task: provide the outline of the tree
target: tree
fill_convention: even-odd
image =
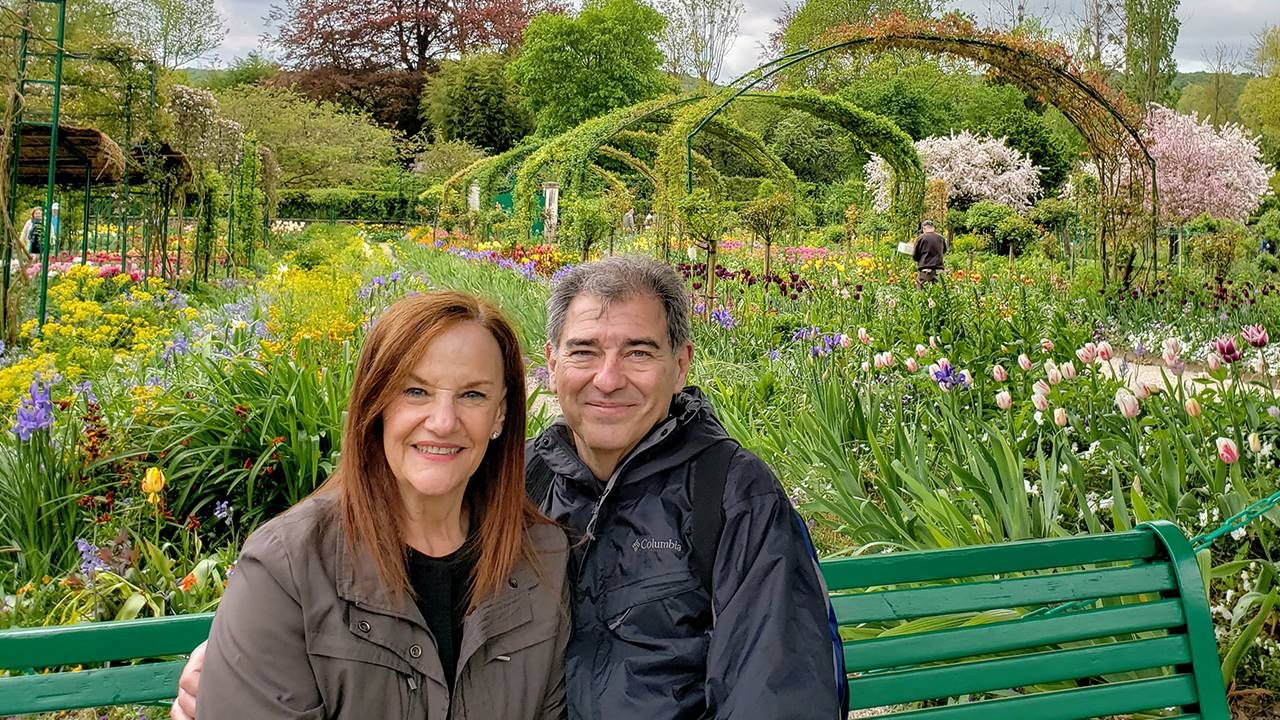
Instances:
[[[1262,145],[1269,160],[1274,164],[1280,165],[1280,25],[1268,27],[1259,35],[1253,58],[1253,69],[1258,76],[1249,80],[1240,95],[1237,106],[1241,120],[1252,130],[1261,135]]]
[[[771,275],[771,250],[773,243],[786,227],[792,216],[792,198],[787,192],[771,191],[772,183],[767,189],[763,182],[760,190],[764,191],[761,195],[743,206],[739,213],[746,228],[765,244],[765,253],[764,273],[767,278]]]
[[[395,153],[395,137],[391,131],[377,126],[365,115],[343,109],[333,103],[311,101],[289,90],[268,87],[244,86],[224,93],[218,98],[222,113],[240,124],[246,132],[252,132],[260,142],[273,150],[281,169],[281,188],[353,186],[369,182],[378,168],[392,161]]]
[[[258,84],[275,76],[280,70],[279,64],[264,58],[260,52],[252,51],[245,56],[234,59],[226,71],[209,71],[201,85],[214,92],[220,92],[237,86]]]
[[[1028,156],[1039,172],[1039,180],[1044,194],[1053,194],[1064,184],[1072,168],[1073,160],[1064,140],[1050,129],[1043,117],[1020,107],[1012,112],[992,118],[978,125],[978,130],[993,137],[1003,138],[1010,147]]]
[[[1125,33],[1125,21],[1123,0],[1084,0],[1082,12],[1075,16],[1072,29],[1078,40],[1078,55],[1084,59],[1096,70],[1110,71],[1118,68],[1123,57]]]
[[[422,96],[422,110],[440,136],[447,140],[462,140],[496,154],[509,149],[532,130],[533,119],[511,81],[504,72],[506,59],[497,53],[481,53],[453,61],[446,61],[437,74],[428,80],[428,85]]]
[[[826,185],[834,183],[853,172],[866,158],[865,153],[843,128],[819,120],[807,113],[792,110],[776,117],[765,130],[766,143],[795,173],[803,181]]]
[[[719,241],[724,232],[733,225],[733,214],[728,208],[727,204],[714,197],[704,188],[697,188],[679,201],[677,209],[684,233],[706,254],[706,273],[704,279],[704,302],[708,307],[715,301],[716,259]]]
[[[1125,85],[1130,97],[1142,106],[1170,101],[1172,83],[1177,71],[1173,50],[1178,38],[1179,23],[1176,13],[1180,0],[1125,0]]]
[[[486,48],[507,49],[516,42],[534,13],[555,8],[554,0],[455,0],[446,3],[427,0],[372,0],[354,3],[337,0],[285,0],[284,5],[273,5],[269,17],[277,29],[274,42],[282,49],[285,68],[290,71],[280,82],[316,100],[328,100],[371,113],[380,124],[396,128],[408,136],[419,133],[421,96],[427,72],[434,71],[445,58]]]
[[[219,46],[228,32],[216,7],[215,0],[138,0],[125,6],[120,16],[118,28],[121,36],[133,38],[138,45],[149,52],[163,68],[172,70],[202,57]]]
[[[1166,107],[1155,105],[1149,110],[1146,121],[1146,141],[1151,155],[1155,159],[1161,220],[1171,225],[1181,225],[1203,213],[1219,218],[1243,221],[1257,207],[1268,190],[1269,167],[1263,162],[1258,144],[1238,125],[1226,124],[1219,128],[1194,116],[1183,115]]]
[[[961,210],[980,200],[987,199],[1024,210],[1041,191],[1037,169],[1026,155],[1009,147],[1003,141],[963,131],[949,136],[929,138],[915,143],[925,168],[926,178],[945,180],[950,204]],[[874,189],[876,209],[883,211],[889,207],[891,179],[887,163],[881,158],[875,157],[866,170],[868,182]]]
[[[463,139],[453,141],[440,141],[428,144],[417,154],[413,166],[414,171],[430,181],[442,182],[458,172],[486,156],[484,151]]]
[[[546,133],[559,132],[614,109],[658,96],[672,87],[659,68],[664,58],[656,44],[666,21],[657,11],[634,0],[589,0],[577,16],[546,14],[536,17],[526,29],[522,51],[508,66],[508,72],[537,113],[539,131]]]
[[[781,14],[774,20],[777,29],[771,39],[776,55],[806,47],[811,47],[813,42],[830,29],[839,25],[859,23],[896,12],[919,17],[927,17],[941,8],[944,4],[935,0],[802,0],[796,4],[784,3]]]
[[[704,84],[718,80],[725,55],[738,37],[738,25],[743,9],[741,0],[656,0],[655,8],[667,18],[667,24],[662,34],[661,44],[668,61],[668,68],[672,73],[696,76]]]
[[[564,236],[579,249],[581,262],[588,262],[592,248],[613,229],[617,220],[611,203],[599,196],[580,196],[569,199],[565,204],[564,213]]]

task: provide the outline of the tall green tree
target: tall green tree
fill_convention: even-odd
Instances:
[[[1240,118],[1249,130],[1260,135],[1266,158],[1274,165],[1280,165],[1280,24],[1268,28],[1260,34],[1254,51],[1253,68],[1258,76],[1249,80],[1240,95],[1237,106]]]
[[[227,34],[227,30],[213,0],[141,0],[125,4],[120,19],[119,30],[122,36],[131,38],[141,47],[149,52],[163,68],[173,70],[203,57],[220,45]]]
[[[274,152],[281,169],[281,187],[287,189],[318,187],[356,186],[371,182],[378,170],[395,160],[396,136],[392,131],[378,126],[366,115],[345,110],[333,103],[311,101],[289,90],[258,86],[243,86],[221,94],[218,101],[222,115],[236,122]]]
[[[1131,98],[1143,106],[1153,103],[1167,104],[1172,96],[1172,84],[1178,70],[1172,53],[1177,41],[1180,24],[1176,13],[1181,0],[1125,0],[1125,87]]]
[[[545,14],[534,18],[525,32],[522,51],[508,66],[508,72],[537,113],[538,131],[545,133],[560,132],[611,110],[657,96],[670,89],[672,85],[659,69],[665,57],[658,48],[658,40],[666,21],[656,10],[635,0],[588,0],[578,15]]]
[[[533,118],[512,82],[505,73],[506,57],[496,53],[480,53],[445,62],[437,74],[429,78],[422,100],[422,114],[446,141],[461,140],[495,153],[509,149],[533,129]]]

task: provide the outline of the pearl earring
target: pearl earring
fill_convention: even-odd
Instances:
[[[494,440],[498,439],[501,434],[501,430],[497,430],[499,431],[496,431],[491,435],[491,439]]]

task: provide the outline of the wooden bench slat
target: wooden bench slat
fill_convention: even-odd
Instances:
[[[1163,678],[1133,681],[1068,690],[1048,692],[926,709],[891,715],[896,720],[1051,720],[1081,720],[1162,708],[1193,705],[1196,701],[1194,677],[1188,673]]]
[[[840,624],[912,618],[1005,608],[1040,606],[1088,599],[1125,596],[1168,591],[1177,586],[1168,565],[1141,565],[1015,578],[958,585],[942,585],[929,587],[881,591],[833,597],[832,602]]]
[[[1038,540],[931,551],[897,553],[824,561],[822,567],[827,586],[832,591],[955,578],[971,577],[1149,559],[1160,553],[1151,532],[1133,531],[1107,535],[1081,536],[1058,540]]]
[[[74,673],[69,672],[4,678],[0,685],[0,715],[47,712],[104,706],[143,703],[168,700],[174,697],[178,679],[185,663],[180,661],[90,670]]]
[[[1166,599],[1154,602],[1111,607],[1060,616],[1031,618],[931,632],[923,639],[914,633],[844,643],[846,666],[850,672],[935,662],[1119,635],[1180,627],[1185,622],[1180,600]]]
[[[21,670],[34,667],[38,668],[168,656],[187,653],[207,638],[213,613],[51,627],[27,628],[0,633],[0,669]]]
[[[1062,650],[1057,650],[935,667],[917,668],[896,672],[873,673],[849,680],[850,697],[856,708],[878,707],[953,696],[1018,688],[1184,664],[1190,661],[1191,653],[1185,636],[1167,636],[1157,638]]]

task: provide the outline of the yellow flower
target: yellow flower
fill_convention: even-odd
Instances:
[[[163,491],[165,484],[165,477],[162,471],[157,467],[151,467],[145,472],[141,485],[142,492],[147,493],[147,501],[154,505],[158,504],[160,499],[158,494]]]
[[[33,583],[29,582],[17,589],[16,594],[17,596],[21,596],[26,594],[34,590]]]

